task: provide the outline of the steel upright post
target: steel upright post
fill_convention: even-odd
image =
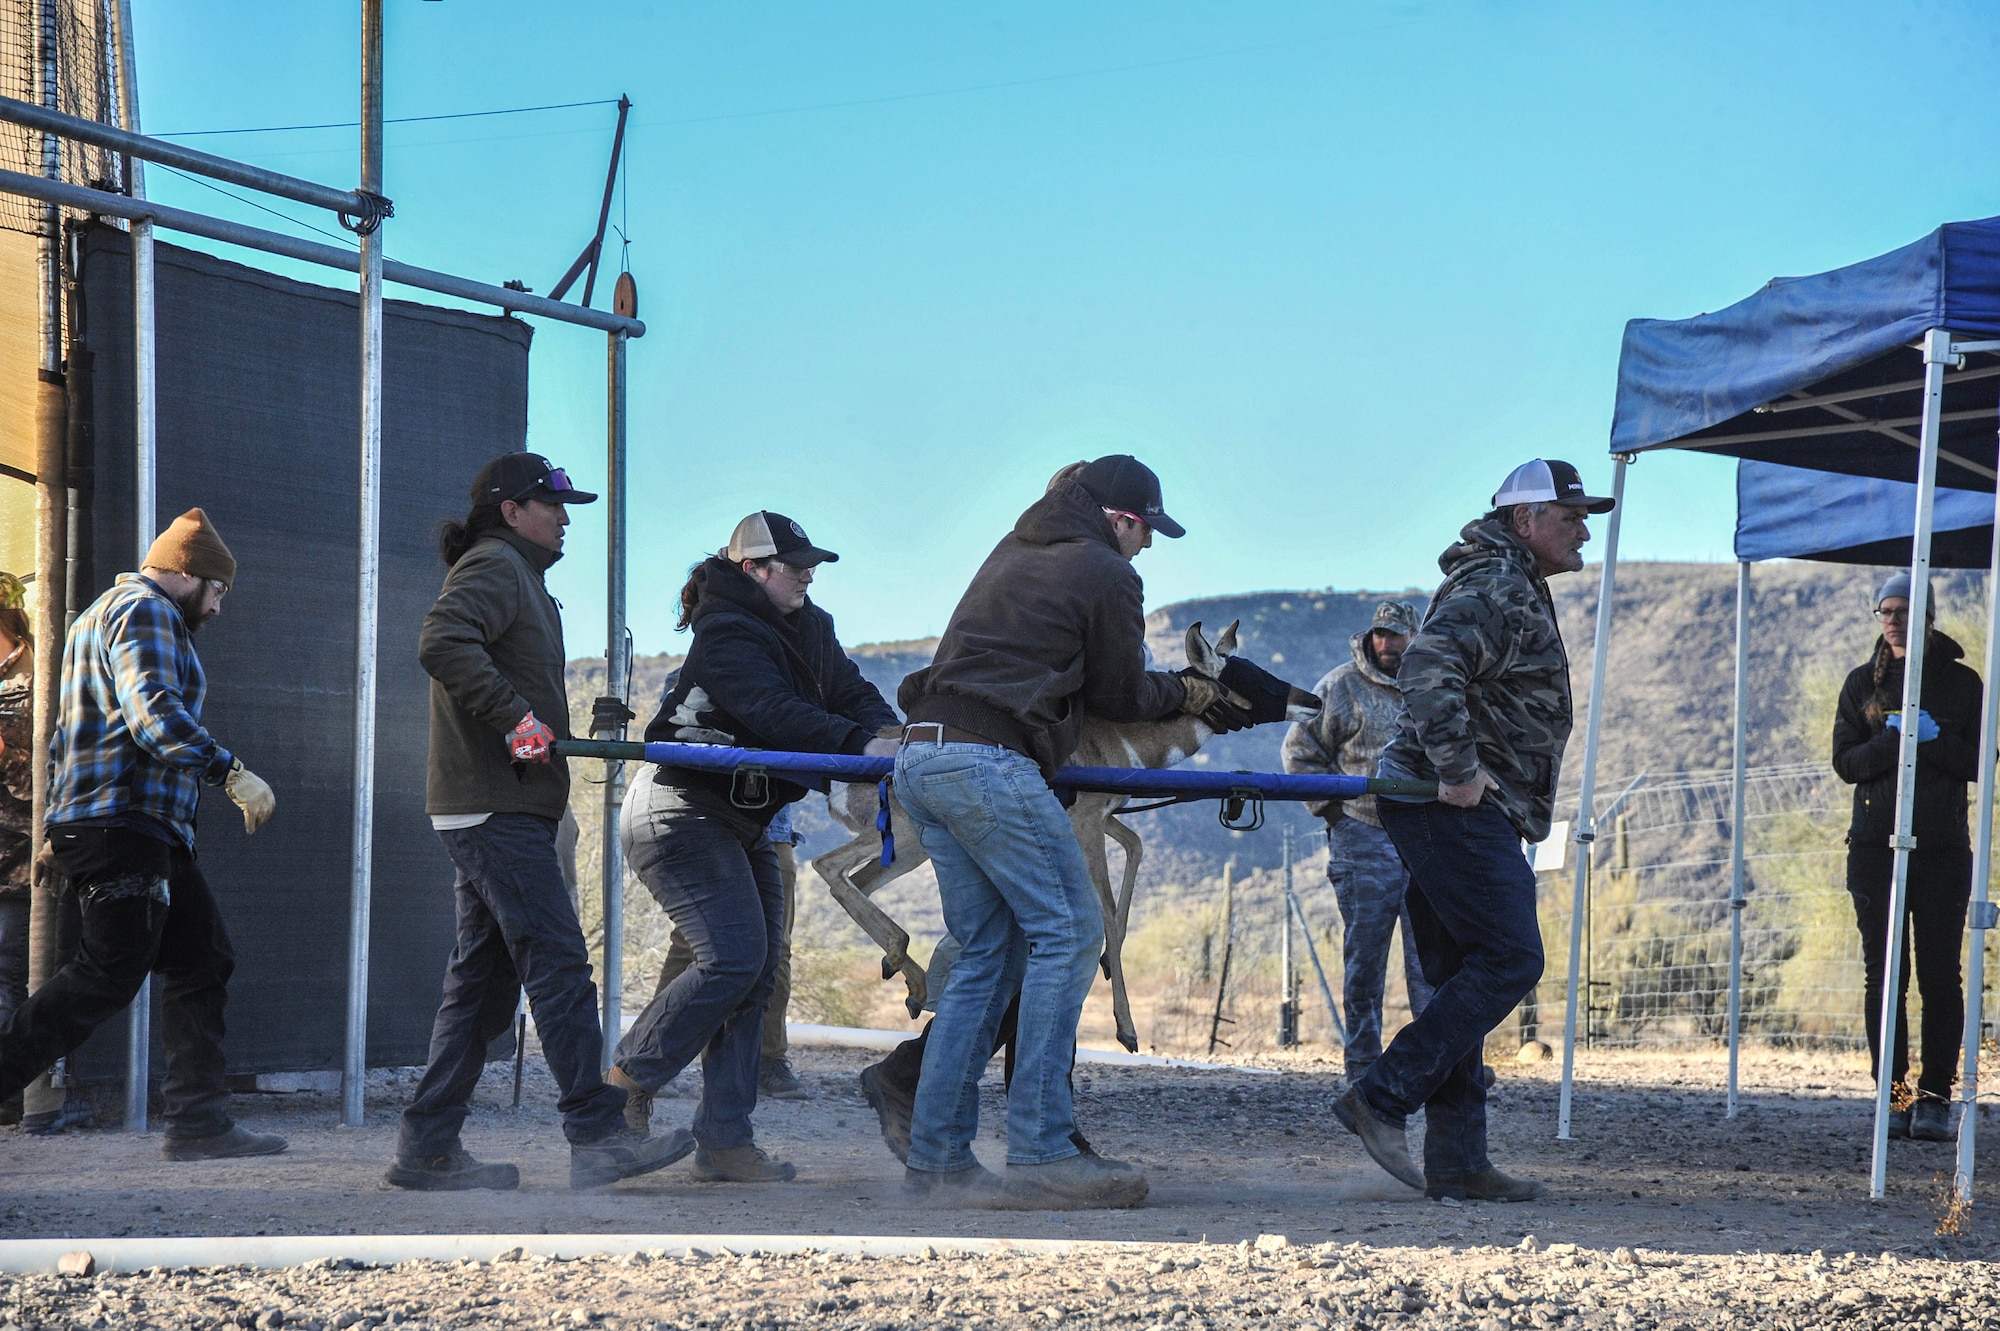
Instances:
[[[1962,1075],[1959,1094],[1961,1102],[1954,1186],[1958,1200],[1969,1205],[1973,1199],[1978,1086],[1983,1032],[1985,955],[1988,933],[2000,920],[1989,898],[1992,852],[1996,744],[2000,744],[2000,540],[1995,540],[1987,585],[1987,629],[1982,682],[1981,742],[1975,814],[1970,915],[1971,943],[1967,969]],[[1996,492],[1996,514],[2000,514],[2000,492]]]
[[[1294,996],[1292,945],[1292,919],[1289,904],[1293,890],[1293,831],[1288,821],[1283,827],[1281,835],[1283,887],[1287,905],[1280,910],[1281,934],[1281,975],[1278,1042],[1282,1048],[1298,1044],[1297,1014]]]
[[[1735,684],[1732,760],[1731,889],[1730,907],[1731,931],[1728,1006],[1728,1077],[1725,1118],[1734,1119],[1738,1106],[1742,997],[1743,915],[1746,905],[1745,838],[1748,701],[1748,647],[1750,588],[1750,562],[1739,560],[1737,590]]]
[[[1596,619],[1584,756],[1573,839],[1576,847],[1562,1072],[1559,1097],[1558,1140],[1570,1140],[1571,1117],[1583,922],[1591,852],[1595,834],[1593,807],[1599,737],[1601,729],[1616,565],[1626,473],[1633,456],[1618,454],[1615,460],[1612,496],[1615,502],[1607,528]]]
[[[132,220],[129,233],[132,274],[135,474],[134,498],[137,569],[156,535],[157,452],[155,275],[154,228],[150,220]],[[128,1031],[126,1129],[141,1134],[149,1128],[151,976],[145,978],[129,1009]],[[129,0],[119,0],[108,9],[114,26],[115,73],[121,128],[134,135],[141,132]],[[130,154],[124,157],[127,191],[134,198],[145,199],[144,163]]]
[[[383,240],[380,215],[361,219],[359,300],[360,348],[360,489],[357,582],[354,766],[349,973],[341,1122],[347,1127],[361,1127],[364,1116],[369,986],[369,953],[372,907],[372,845],[380,562],[379,537],[381,488]],[[383,0],[362,0],[361,193],[383,195]]]
[[[1914,537],[1913,542],[1903,706],[1898,762],[1898,789],[1889,910],[1882,1009],[1878,1028],[1879,1052],[1870,1188],[1871,1200],[1886,1194],[1887,1134],[1894,1079],[1894,1046],[1901,1004],[1895,1000],[1900,990],[1909,858],[1916,841],[1911,834],[1919,738],[1917,719],[1922,703],[1922,680],[1928,633],[1930,561],[1944,369],[1952,356],[1948,331],[1933,328],[1923,338],[1924,372]]]
[[[607,384],[607,477],[606,510],[608,546],[606,692],[623,701],[628,689],[626,647],[627,564],[626,489],[626,334],[608,333]],[[603,1065],[608,1072],[622,1034],[623,896],[625,872],[619,828],[625,786],[623,761],[606,760],[602,837],[602,905],[604,925],[603,990]],[[624,724],[606,719],[592,732],[599,738],[624,739]]]

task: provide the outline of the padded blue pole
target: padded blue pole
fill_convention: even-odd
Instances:
[[[1436,786],[1421,782],[1350,776],[1069,766],[1059,770],[1050,785],[1074,790],[1158,797],[1222,798],[1239,792],[1267,799],[1302,800],[1350,799],[1369,794],[1407,795],[1435,799]],[[555,743],[558,756],[637,760],[696,770],[727,772],[747,767],[782,776],[796,776],[876,783],[891,775],[892,758],[757,750],[738,747],[658,742],[640,743],[570,739]]]

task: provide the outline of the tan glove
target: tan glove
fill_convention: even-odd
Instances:
[[[271,816],[275,809],[275,794],[267,783],[246,768],[240,760],[236,758],[223,786],[228,797],[243,810],[246,834],[254,834]]]
[[[1186,692],[1181,712],[1200,718],[1220,734],[1249,728],[1256,723],[1251,715],[1249,701],[1215,679],[1205,676],[1190,668],[1178,673]]]

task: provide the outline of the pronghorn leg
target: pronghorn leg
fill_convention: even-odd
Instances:
[[[1122,948],[1128,932],[1130,913],[1143,851],[1140,835],[1112,814],[1107,814],[1103,830],[1124,850],[1124,865],[1115,907],[1107,919],[1107,955],[1111,969],[1115,1008],[1121,1005],[1124,1013],[1119,1025],[1121,1043],[1131,1052],[1137,1052],[1136,1032],[1130,1017],[1122,959]]]
[[[1104,843],[1110,800],[1102,796],[1082,796],[1072,810],[1072,824],[1099,899],[1104,928],[1104,951],[1100,964],[1112,988],[1113,1010],[1118,1041],[1129,1051],[1136,1051],[1137,1041],[1118,957],[1121,940],[1118,934],[1117,905],[1110,884],[1108,861]]]
[[[885,911],[870,900],[870,894],[888,882],[920,866],[925,857],[913,834],[906,843],[899,838],[896,863],[886,868],[879,863],[880,839],[874,832],[863,832],[850,842],[814,859],[813,866],[843,910],[883,949],[882,974],[885,981],[901,974],[907,987],[905,1005],[914,1019],[928,997],[924,970],[908,955],[909,935]]]

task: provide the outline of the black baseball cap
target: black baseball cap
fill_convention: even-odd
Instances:
[[[599,495],[575,489],[562,468],[552,467],[546,458],[536,454],[520,452],[504,454],[482,467],[471,488],[471,497],[474,505],[495,504],[509,501],[520,503],[531,499],[554,503],[593,503]]]
[[[812,567],[825,562],[838,562],[839,555],[813,545],[799,523],[783,515],[768,511],[758,511],[747,516],[737,524],[723,556],[733,563],[746,559],[775,558],[796,568]]]
[[[1178,538],[1186,534],[1183,527],[1164,512],[1160,480],[1151,469],[1130,455],[1109,455],[1088,463],[1077,476],[1078,483],[1103,507],[1136,515],[1165,537]]]
[[[1523,503],[1544,502],[1583,508],[1592,515],[1612,511],[1616,502],[1613,498],[1588,495],[1576,468],[1565,461],[1534,459],[1511,471],[1491,500],[1496,509]]]

